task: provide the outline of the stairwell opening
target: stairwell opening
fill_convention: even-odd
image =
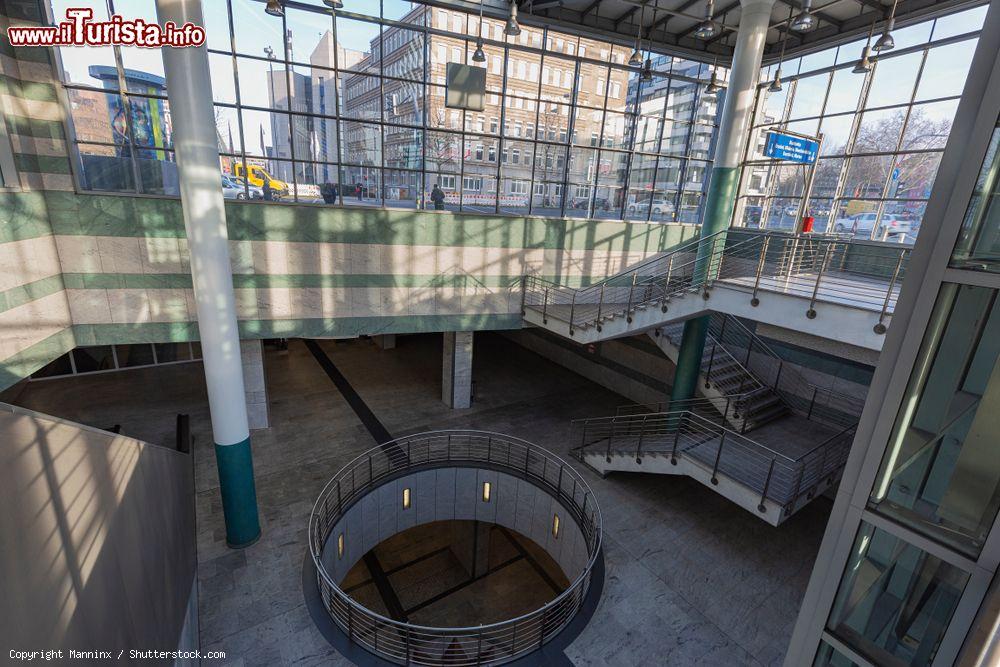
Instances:
[[[310,546],[321,601],[335,623],[352,641],[385,660],[401,664],[442,665],[500,664],[524,657],[550,642],[573,621],[588,595],[601,544],[601,514],[587,482],[569,464],[544,449],[509,435],[472,431],[440,431],[398,438],[361,455],[332,478],[316,501],[309,525]]]

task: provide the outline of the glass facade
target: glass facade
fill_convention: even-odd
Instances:
[[[1000,177],[1000,126],[994,130],[987,152],[987,156],[975,185],[975,189],[965,216],[960,234],[951,263],[953,267],[979,271],[1000,272]]]
[[[636,68],[627,66],[629,47],[523,25],[518,37],[505,36],[503,22],[468,13],[397,0],[349,0],[335,14],[316,1],[285,3],[285,17],[268,16],[261,0],[221,0],[204,4],[224,191],[227,197],[357,206],[419,207],[489,213],[699,222],[716,129],[717,95],[705,93],[711,65],[652,53],[653,81],[641,81]],[[82,189],[175,195],[177,188],[166,87],[160,55],[134,48],[64,49],[62,58],[79,156],[79,184]],[[485,42],[486,106],[480,113],[445,106],[445,65],[454,62],[474,65],[475,37],[481,33]],[[68,6],[93,6],[96,15],[155,16],[154,0],[52,0],[54,16],[61,17]]]
[[[1000,460],[995,450],[1000,424],[1000,413],[989,407],[1000,404],[1000,316],[996,289],[947,283],[943,287],[921,350],[917,367],[913,370],[870,503],[872,509],[974,558],[982,548],[1000,505]]]
[[[827,628],[832,635],[849,645],[875,665],[931,665],[968,578],[968,574],[887,532],[863,523],[854,545],[845,576],[836,597]]]
[[[806,172],[802,167],[773,162],[762,155],[768,131],[781,130],[823,138],[810,196],[804,209],[815,218],[815,231],[848,234],[857,237],[912,242],[920,226],[986,12],[985,5],[894,31],[895,49],[878,55],[870,72],[861,75],[852,72],[865,40],[789,60],[781,65],[784,84],[778,93],[767,90],[778,65],[763,68],[757,99],[754,126],[747,148],[735,224],[772,229],[791,229],[802,206]]]

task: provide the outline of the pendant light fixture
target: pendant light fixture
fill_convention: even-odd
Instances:
[[[268,15],[279,17],[284,16],[284,9],[281,0],[267,0],[265,11]]]
[[[343,9],[343,0],[323,0],[324,4],[328,6],[332,10],[339,9]]]
[[[773,93],[780,92],[783,88],[781,79],[783,59],[790,31],[786,28],[779,57],[779,62],[776,70],[774,79],[768,87],[768,91]],[[792,11],[790,8],[788,22],[791,23]]]
[[[891,33],[894,28],[894,18],[898,0],[894,0],[888,21],[880,37],[872,47],[874,51],[879,52],[891,50],[895,47],[895,43]]]
[[[510,36],[517,36],[521,34],[521,29],[517,19],[517,4],[516,0],[510,0],[509,7],[509,13],[504,32],[505,35]]]
[[[716,36],[719,32],[719,27],[713,19],[714,9],[714,0],[708,0],[706,8],[706,14],[705,19],[696,29],[693,34],[697,39],[707,40]]]
[[[640,73],[640,80],[644,82],[651,82],[653,79],[652,71],[651,58],[647,57]]]
[[[873,22],[869,32],[866,44],[863,48],[861,58],[852,70],[853,73],[860,74],[864,74],[868,72],[872,69],[872,65],[870,61],[871,45],[871,41],[874,33],[875,25],[875,20]]]
[[[710,95],[718,93],[722,89],[718,82],[717,69],[717,56],[713,62],[712,71],[709,83],[705,90],[706,94]]]
[[[481,0],[480,5],[478,35],[476,42],[476,48],[472,56],[472,61],[482,63],[486,61],[486,56],[483,47],[483,40],[482,36],[483,32],[483,5]]]
[[[801,13],[790,23],[789,27],[792,31],[803,33],[813,30],[817,24],[817,20],[814,14],[811,12],[812,0],[803,0]]]
[[[637,31],[635,47],[627,63],[632,66],[643,66],[643,61],[641,50],[642,45],[641,38],[642,29],[644,22],[644,14],[645,6],[642,6],[640,20],[637,27]]]

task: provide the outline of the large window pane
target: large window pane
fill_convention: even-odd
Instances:
[[[931,664],[953,613],[969,577],[967,573],[928,554],[885,531],[863,523],[858,535],[827,624],[827,629],[843,642],[876,664],[922,666]]]
[[[920,52],[881,59],[876,63],[873,77],[866,104],[866,108],[873,108],[910,102],[923,54]]]
[[[961,95],[976,45],[976,39],[963,42],[941,46],[930,51],[921,73],[916,99],[921,100]]]
[[[995,272],[1000,271],[1000,127],[994,130],[976,186],[968,207],[953,257],[952,264],[963,268]]]
[[[938,299],[914,371],[910,379],[870,503],[875,510],[974,557],[979,552],[1000,505],[1000,458],[995,454],[996,437],[1000,430],[1000,414],[993,408],[1000,399],[1000,308],[996,307],[997,291],[977,286],[946,284]]]

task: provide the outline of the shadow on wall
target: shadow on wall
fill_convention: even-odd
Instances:
[[[192,463],[188,455],[0,403],[0,497],[5,514],[0,529],[5,594],[0,599],[0,644],[13,649],[97,649],[124,648],[177,650],[196,576]]]

